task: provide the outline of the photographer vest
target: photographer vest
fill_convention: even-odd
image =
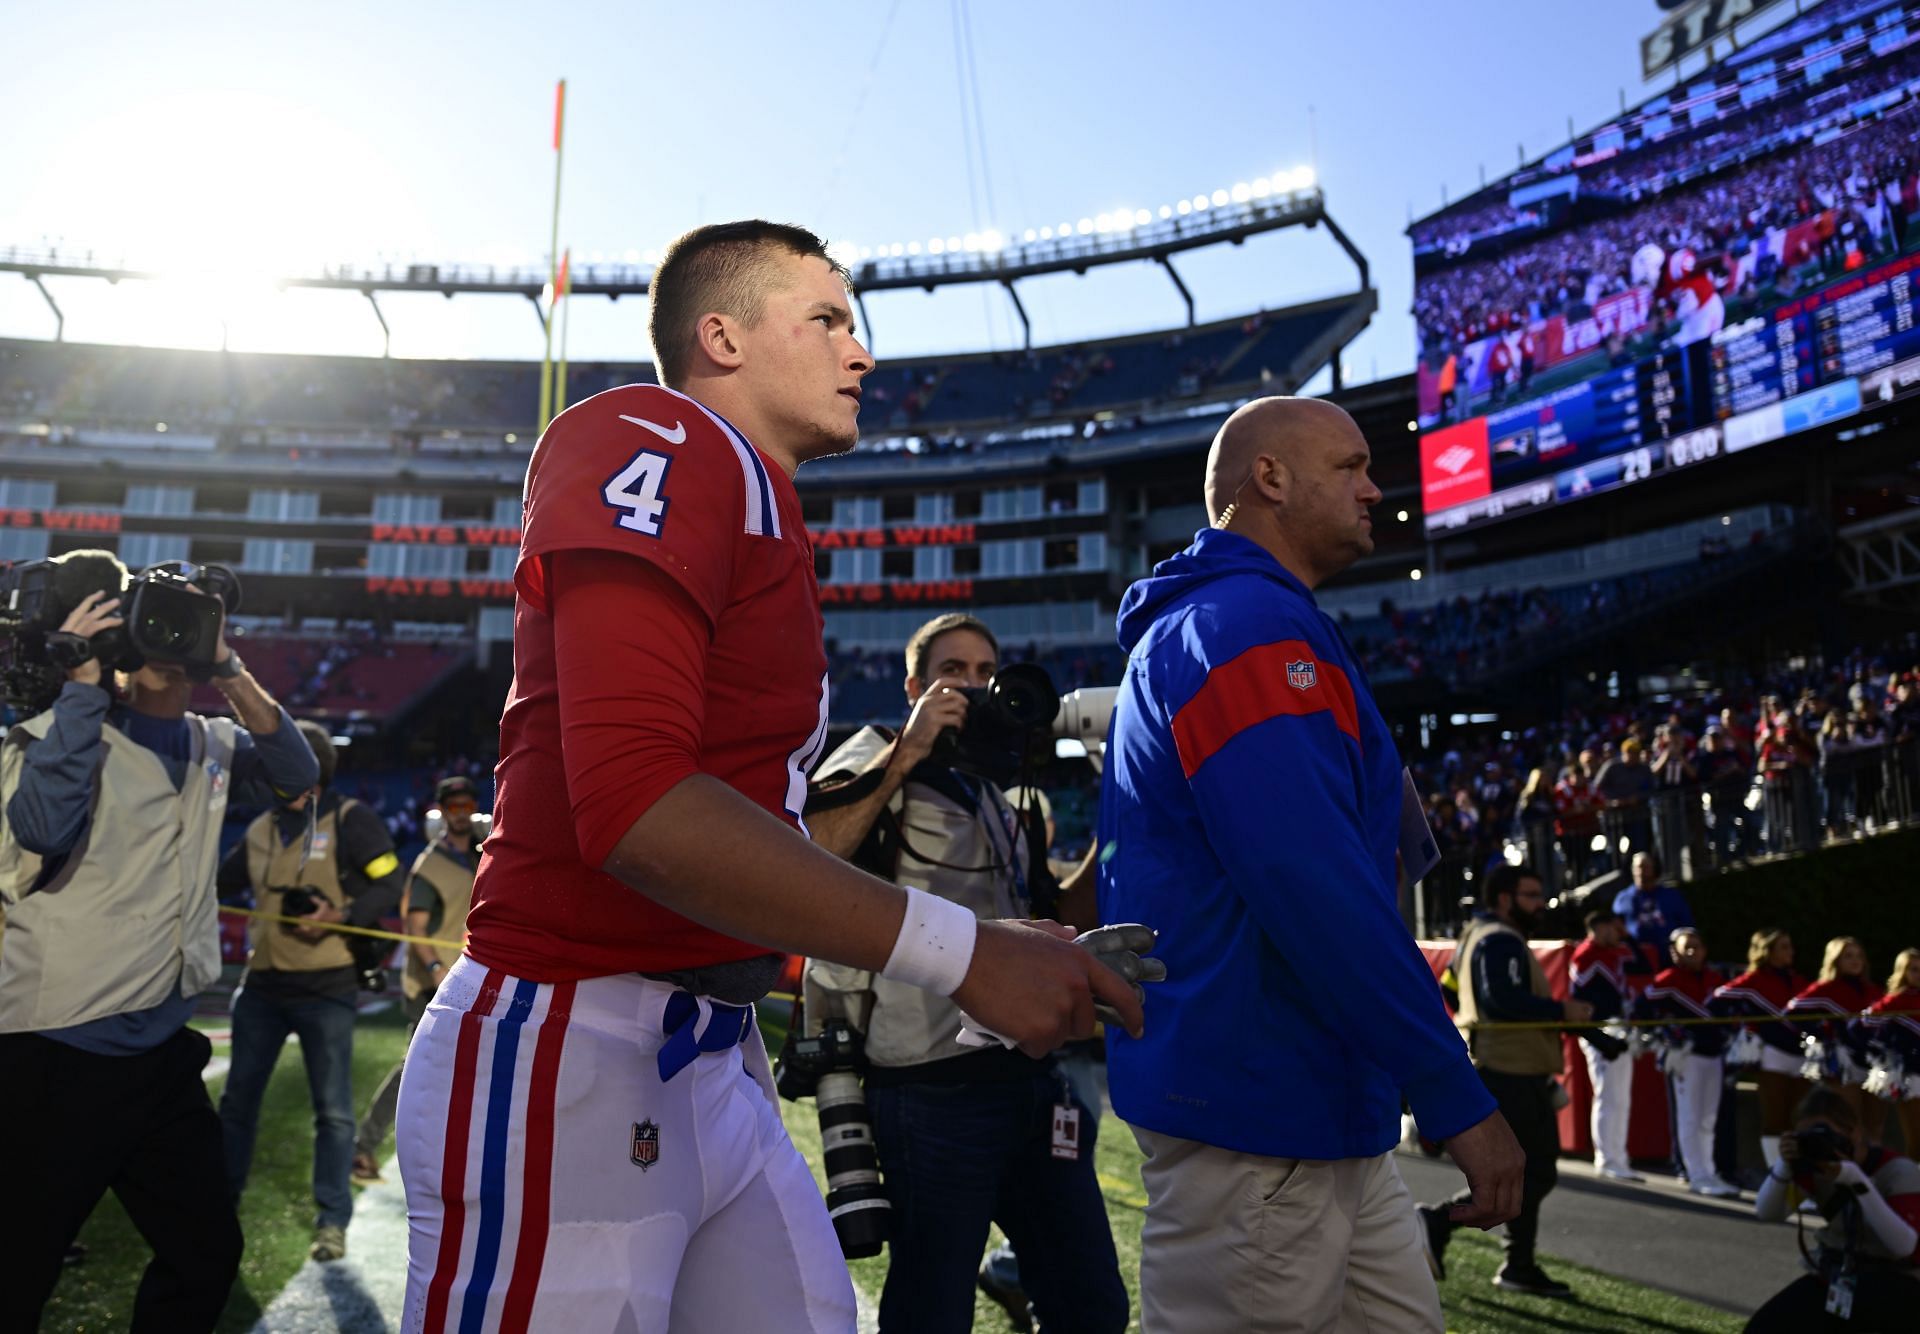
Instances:
[[[347,798],[314,820],[311,834],[283,844],[275,824],[276,812],[270,811],[255,819],[246,832],[247,864],[259,911],[282,915],[284,890],[304,887],[318,893],[344,914],[348,902],[338,873],[338,824],[355,802]],[[319,942],[301,941],[285,923],[256,921],[251,928],[252,944],[247,970],[301,972],[353,967],[354,961],[343,933],[327,932]]]
[[[418,856],[410,872],[410,881],[423,880],[432,887],[439,899],[439,922],[429,924],[429,934],[447,940],[447,944],[431,947],[431,954],[449,969],[461,955],[465,920],[471,901],[475,871],[464,866],[435,842],[431,844]],[[412,999],[435,986],[434,975],[409,946],[403,978],[403,996]]]
[[[159,757],[109,724],[101,727],[104,757],[95,780],[88,819],[79,841],[49,876],[41,857],[19,846],[5,820],[0,818],[0,900],[7,912],[4,938],[0,938],[0,1032],[43,1031],[150,1008],[170,998],[177,983],[182,996],[195,996],[217,978],[221,967],[215,886],[220,828],[227,804],[237,729],[232,720],[188,715],[192,747],[183,784],[177,792]],[[0,748],[0,811],[18,788],[28,745],[46,736],[53,720],[50,710],[11,728]]]
[[[1454,963],[1460,1004],[1454,1020],[1467,1041],[1474,1066],[1499,1073],[1519,1075],[1554,1075],[1564,1070],[1561,1036],[1555,1029],[1475,1029],[1470,1026],[1483,1017],[1473,983],[1474,954],[1489,937],[1504,933],[1520,940],[1530,968],[1530,989],[1535,996],[1551,1000],[1551,990],[1542,966],[1517,930],[1493,917],[1473,918],[1462,932]]]
[[[962,776],[953,792],[911,778],[893,796],[879,820],[897,823],[898,857],[891,879],[903,886],[921,889],[966,907],[981,919],[1030,917],[1034,866],[1025,833],[1001,791],[983,780]],[[960,1011],[951,999],[870,973],[815,961],[809,969],[809,982],[824,990],[855,994],[870,990],[872,1002],[866,1021],[866,1056],[875,1067],[903,1067],[948,1059],[966,1052],[956,1041],[961,1026]],[[866,727],[819,766],[821,776],[861,771],[889,739]],[[810,999],[810,1015],[819,1012]]]

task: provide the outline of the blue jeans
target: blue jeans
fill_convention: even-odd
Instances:
[[[263,1094],[288,1034],[298,1034],[315,1113],[315,1140],[312,1181],[318,1212],[316,1226],[347,1227],[353,1208],[350,1179],[355,1127],[351,1077],[352,1036],[356,1012],[353,1001],[316,998],[286,999],[260,994],[244,985],[235,997],[232,1014],[231,1065],[220,1105],[229,1187],[237,1201],[244,1188],[251,1162]]]
[[[1130,1310],[1094,1169],[1097,1134],[1094,1116],[1079,1102],[1081,1147],[1077,1160],[1055,1159],[1051,1152],[1053,1118],[1063,1087],[1058,1077],[1045,1071],[1023,1081],[966,1085],[915,1084],[869,1089],[868,1098],[884,1180],[894,1213],[889,1267],[878,1314],[881,1334],[964,1334],[972,1328],[975,1279],[991,1223],[998,1223],[1019,1256],[1022,1282],[1045,1334],[1104,1333],[1126,1329]]]

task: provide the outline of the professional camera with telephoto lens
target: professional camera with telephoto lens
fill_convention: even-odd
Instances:
[[[865,1065],[863,1038],[845,1019],[828,1020],[819,1036],[803,1036],[790,1032],[777,1062],[776,1085],[781,1095],[790,1100],[814,1096],[819,1119],[827,1184],[826,1204],[844,1255],[850,1259],[877,1256],[890,1233],[891,1207],[882,1184],[872,1127],[861,1080]]]
[[[107,671],[136,672],[149,661],[181,665],[196,682],[211,679],[225,618],[240,607],[240,583],[227,566],[173,561],[154,565],[129,581],[124,589],[104,585],[95,590],[121,599],[117,614],[125,623],[84,638],[59,629],[74,608],[55,594],[56,562],[41,560],[16,564],[0,575],[0,692],[10,706],[37,711],[50,705],[71,669],[94,659]]]
[[[1814,1167],[1841,1162],[1852,1157],[1853,1145],[1849,1139],[1831,1126],[1824,1124],[1815,1124],[1803,1130],[1791,1132],[1782,1136],[1783,1140],[1793,1140],[1798,1146],[1800,1164],[1805,1167]]]
[[[1061,696],[1047,672],[1036,664],[1019,663],[1000,668],[985,687],[957,687],[969,702],[964,726],[944,731],[936,742],[930,761],[980,777],[1003,787],[1012,786],[1029,760],[1052,758],[1052,750],[1036,758],[1035,746],[1049,747],[1059,738],[1079,742],[1097,766],[1118,690],[1111,687],[1082,688]]]

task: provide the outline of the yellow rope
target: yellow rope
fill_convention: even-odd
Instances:
[[[300,927],[433,947],[462,948],[464,940],[425,937],[339,923],[315,922],[308,918],[287,916],[231,906],[221,905],[219,911],[223,914],[281,923]]]

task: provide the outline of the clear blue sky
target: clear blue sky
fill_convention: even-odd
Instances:
[[[1156,4],[967,0],[985,141],[985,172],[969,187],[951,4],[941,0],[868,0],[838,5],[605,3],[155,4],[74,2],[16,7],[6,26],[15,55],[0,91],[0,248],[48,244],[207,272],[390,257],[488,261],[545,254],[551,182],[552,82],[566,75],[570,90],[562,238],[579,255],[655,248],[690,225],[750,214],[790,220],[861,245],[995,227],[1007,233],[1122,206],[1151,207],[1316,159],[1330,210],[1372,260],[1383,311],[1350,353],[1356,379],[1401,372],[1413,362],[1407,220],[1513,167],[1519,144],[1532,156],[1639,96],[1637,40],[1659,22],[1654,0],[1366,0]],[[145,292],[71,280],[55,285],[71,340],[219,345],[215,307],[228,311],[235,348],[378,353],[378,326],[359,297],[265,292],[227,279]],[[1180,261],[1206,319],[1350,288],[1353,269],[1324,234],[1297,230]],[[1174,290],[1155,268],[1136,266],[1023,284],[1038,342],[1172,325],[1184,318]],[[529,305],[512,298],[384,298],[397,356],[538,357],[540,329]],[[1013,344],[1018,330],[997,290],[878,294],[869,301],[880,356]],[[645,302],[579,301],[569,344],[574,360],[646,357]],[[0,275],[0,336],[51,337],[52,319],[34,289]]]

